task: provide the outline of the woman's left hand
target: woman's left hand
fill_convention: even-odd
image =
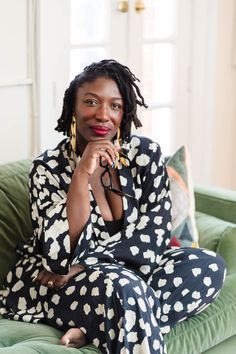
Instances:
[[[62,275],[54,273],[53,273],[44,269],[40,271],[36,278],[33,279],[33,282],[36,282],[48,287],[49,288],[57,288],[55,289],[61,288],[66,285],[66,284],[69,280],[69,279],[78,273],[84,270],[86,268],[82,265],[76,264],[77,265],[72,265],[67,275]]]

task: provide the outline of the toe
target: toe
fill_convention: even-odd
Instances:
[[[62,337],[61,340],[61,344],[69,347],[73,347],[78,348],[83,346],[87,344],[87,340],[86,337],[82,331],[78,328],[71,328],[73,329],[69,329]]]

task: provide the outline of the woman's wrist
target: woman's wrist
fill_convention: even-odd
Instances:
[[[75,168],[74,175],[75,175],[79,177],[84,179],[84,178],[88,179],[89,178],[91,174],[82,166],[77,165],[76,170]]]

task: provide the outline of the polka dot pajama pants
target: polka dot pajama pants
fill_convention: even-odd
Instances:
[[[166,348],[163,339],[163,335],[169,332],[175,324],[202,311],[214,300],[223,284],[225,273],[225,268],[223,259],[212,252],[200,249],[183,248],[181,249],[170,249],[165,252],[158,268],[153,272],[152,276],[146,279],[137,275],[134,271],[127,269],[120,265],[102,264],[88,268],[69,280],[66,286],[58,290],[51,290],[52,294],[51,300],[48,304],[49,309],[47,323],[65,330],[71,327],[80,327],[88,339],[104,353],[115,354],[159,354],[166,353]]]

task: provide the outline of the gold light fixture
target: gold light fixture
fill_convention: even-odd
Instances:
[[[142,0],[136,0],[135,5],[135,9],[137,13],[141,13],[145,8],[144,1]]]
[[[121,13],[125,13],[128,12],[129,6],[128,1],[120,1],[118,5],[118,11],[123,12]]]

